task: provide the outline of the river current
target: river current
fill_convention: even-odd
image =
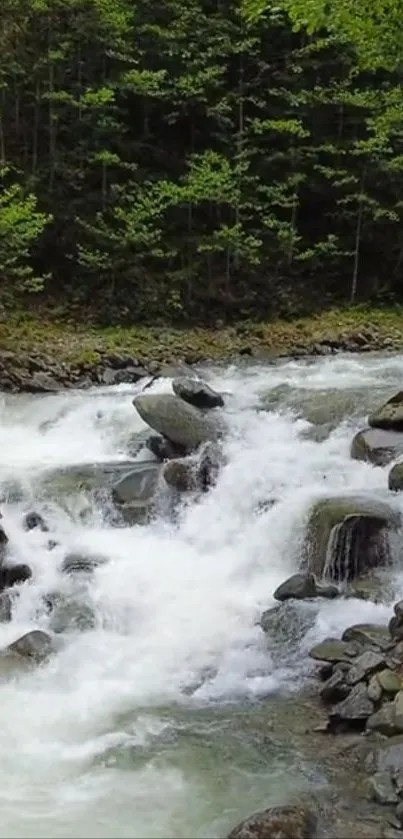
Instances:
[[[321,496],[366,489],[387,497],[387,470],[350,459],[350,441],[372,409],[402,387],[403,355],[338,356],[273,364],[208,367],[198,372],[214,387],[227,395],[225,412],[230,430],[224,446],[227,459],[216,486],[197,503],[185,503],[175,522],[166,517],[145,526],[114,527],[100,503],[90,506],[85,493],[43,498],[41,487],[44,474],[53,468],[127,459],[136,433],[145,429],[131,402],[143,383],[36,397],[0,395],[0,486],[20,485],[23,491],[0,504],[13,561],[29,563],[34,579],[22,586],[11,624],[0,624],[0,648],[32,628],[48,629],[49,616],[42,597],[59,586],[61,560],[68,550],[102,554],[109,560],[96,570],[87,594],[98,619],[94,628],[60,634],[60,650],[39,668],[0,676],[0,788],[1,812],[0,837],[219,837],[256,809],[287,800],[288,793],[322,783],[315,767],[295,752],[291,738],[277,736],[270,723],[271,710],[288,692],[298,690],[310,674],[309,645],[358,621],[382,622],[390,616],[390,604],[343,599],[310,605],[299,637],[266,638],[257,623],[262,611],[272,606],[275,587],[297,568],[307,515],[312,501]],[[33,508],[45,515],[50,533],[22,530],[22,515]],[[403,593],[403,579],[398,562],[393,574],[394,594]],[[155,381],[152,391],[171,391],[170,380]],[[53,551],[46,550],[49,537],[59,542]],[[391,503],[403,506],[398,496]]]

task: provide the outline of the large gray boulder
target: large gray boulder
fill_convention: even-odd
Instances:
[[[207,384],[200,379],[194,378],[180,377],[173,380],[172,384],[172,388],[175,394],[183,400],[197,408],[204,409],[209,409],[224,406],[224,400],[221,394],[215,391]]]
[[[399,462],[394,465],[390,471],[388,477],[388,487],[391,491],[398,492],[403,490],[403,462]]]
[[[40,630],[32,630],[19,638],[14,642],[8,645],[3,654],[10,655],[20,656],[27,659],[33,659],[37,661],[45,660],[51,653],[55,651],[55,647],[51,637],[47,633]]]
[[[303,805],[289,805],[269,808],[253,815],[243,821],[228,834],[227,839],[314,839],[317,835],[317,818],[314,812]]]
[[[399,529],[401,518],[399,512],[386,502],[369,495],[346,495],[321,499],[314,504],[309,515],[303,552],[303,565],[318,578],[324,577],[341,582],[361,576],[374,568],[383,567],[389,564],[391,560],[390,552],[389,531]]]
[[[366,461],[378,466],[384,466],[403,454],[403,432],[369,427],[358,432],[353,439],[350,451],[352,459]]]
[[[223,425],[216,416],[203,413],[174,394],[148,394],[142,393],[133,399],[133,404],[140,416],[151,428],[171,441],[184,447],[188,453],[198,448],[201,444],[218,439],[223,434]]]
[[[399,391],[385,403],[370,414],[368,421],[369,427],[388,430],[403,431],[403,391]]]
[[[41,489],[45,496],[55,497],[64,496],[81,491],[90,491],[98,487],[109,488],[122,477],[137,465],[137,461],[131,459],[87,464],[72,465],[48,471],[41,480]]]

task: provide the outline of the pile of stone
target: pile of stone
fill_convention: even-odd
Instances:
[[[351,456],[356,459],[369,461],[375,465],[385,466],[394,460],[401,459],[403,455],[403,390],[399,392],[390,398],[386,403],[369,415],[368,420],[368,426],[360,431],[353,439],[351,449]],[[399,462],[393,466],[390,472],[388,481],[389,489],[395,491],[403,490],[403,463]]]

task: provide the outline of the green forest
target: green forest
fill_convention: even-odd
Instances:
[[[252,3],[245,8],[239,0],[35,0],[2,0],[0,30],[0,300],[4,306],[54,305],[89,312],[98,322],[191,323],[213,325],[219,320],[284,317],[367,301],[385,304],[403,301],[403,46],[397,3],[379,0],[376,19],[370,17],[370,1],[360,3],[361,17],[350,14],[355,0]]]

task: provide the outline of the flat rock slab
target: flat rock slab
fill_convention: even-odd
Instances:
[[[188,451],[193,451],[205,442],[217,440],[223,433],[223,423],[219,421],[217,416],[203,413],[174,394],[143,394],[136,396],[132,403],[143,421],[148,424],[151,428],[171,441],[184,447]]]
[[[380,669],[384,669],[385,661],[384,656],[375,651],[367,650],[355,659],[352,666],[347,674],[346,680],[349,685],[354,685],[366,678],[368,676]]]
[[[392,644],[392,640],[387,626],[374,624],[366,624],[356,624],[346,629],[342,636],[342,640],[348,642],[352,641],[364,646],[374,646],[384,650],[390,648]]]
[[[345,661],[351,663],[351,659],[355,657],[360,652],[359,647],[351,642],[346,642],[339,639],[328,638],[313,647],[309,652],[309,656],[315,660],[333,662],[338,662]]]

